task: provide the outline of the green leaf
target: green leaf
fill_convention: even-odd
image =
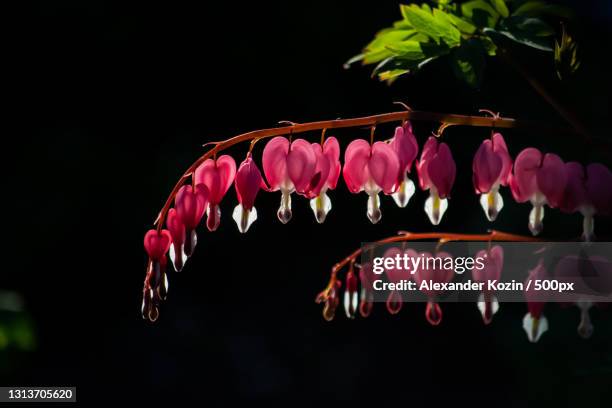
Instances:
[[[530,34],[537,37],[542,37],[554,35],[556,33],[554,28],[547,23],[540,19],[534,17],[514,16],[505,20],[503,24],[507,27],[513,27],[513,30],[519,30]]]
[[[485,51],[479,41],[475,39],[470,39],[454,50],[452,54],[451,63],[455,75],[473,88],[479,87],[482,81],[485,64]]]
[[[393,83],[398,77],[402,75],[407,74],[411,71],[408,70],[400,69],[395,69],[393,70],[385,71],[378,74],[378,77],[380,81],[386,81],[389,85]]]
[[[499,18],[499,14],[490,4],[483,0],[473,0],[462,4],[461,7],[462,15],[470,19],[476,26],[483,27],[495,27],[496,24]]]
[[[487,28],[482,30],[495,41],[495,36],[502,36],[518,43],[544,51],[553,52],[550,41],[546,38],[529,35],[529,33],[518,31],[512,31],[507,28],[503,27],[498,30]]]
[[[512,14],[518,16],[535,16],[550,15],[568,19],[573,17],[573,13],[570,8],[560,5],[550,4],[543,1],[527,1],[516,9]]]
[[[460,44],[461,35],[459,31],[449,20],[445,19],[435,18],[433,14],[426,9],[419,8],[417,5],[402,6],[402,12],[404,16],[412,25],[417,31],[431,38],[437,43],[443,42],[451,48]]]
[[[405,59],[410,60],[417,61],[425,58],[426,56],[421,46],[420,42],[412,40],[407,40],[397,43],[388,45],[387,48],[393,55],[399,56]]]
[[[481,43],[483,48],[489,56],[495,56],[497,53],[497,46],[490,38],[486,36],[483,36],[478,39]]]
[[[450,20],[461,32],[469,34],[473,34],[476,30],[477,27],[466,20],[454,14],[450,13],[446,13],[446,15]],[[434,9],[434,15],[435,16],[438,9]]]
[[[492,4],[495,9],[501,16],[505,18],[509,16],[509,11],[505,2],[505,0],[490,0]]]

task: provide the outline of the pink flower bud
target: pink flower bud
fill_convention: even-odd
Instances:
[[[430,196],[425,203],[425,210],[430,220],[433,225],[438,225],[442,218],[448,206],[447,197],[449,197],[456,175],[456,166],[449,147],[444,143],[439,144],[436,138],[432,136],[427,141],[422,152],[420,161],[417,162],[416,166],[419,176],[420,186],[422,190],[430,190]]]
[[[257,211],[253,204],[260,189],[268,189],[256,164],[249,153],[246,158],[240,165],[235,178],[235,188],[239,204],[234,208],[233,217],[241,233],[245,233],[253,222],[257,219]]]
[[[223,155],[214,160],[209,158],[197,168],[194,175],[196,184],[204,184],[209,190],[208,206],[206,207],[207,217],[207,228],[211,231],[215,230],[219,227],[221,212],[219,206],[220,203],[232,184],[236,173],[236,165],[234,159],[227,155]]]
[[[397,205],[401,208],[405,207],[414,193],[415,189],[413,181],[408,178],[408,173],[411,173],[412,163],[417,157],[419,148],[411,126],[410,122],[406,122],[403,126],[396,128],[394,136],[389,145],[395,152],[398,158],[399,162],[398,187],[396,192],[392,196]]]

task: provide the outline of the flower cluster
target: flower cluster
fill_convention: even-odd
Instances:
[[[540,292],[528,282],[556,279],[584,286],[576,288],[578,293],[588,293],[586,287],[590,284],[599,287],[612,287],[612,269],[609,261],[599,256],[589,257],[590,262],[597,268],[598,273],[588,278],[589,282],[577,276],[576,272],[585,261],[583,257],[572,255],[566,255],[560,259],[551,272],[547,270],[542,259],[528,272],[524,283],[521,287],[527,308],[522,324],[528,340],[535,344],[549,328],[549,323],[544,313],[547,302],[555,300],[548,294]],[[366,256],[363,264],[357,264],[355,260],[358,253],[354,253],[348,260],[348,268],[343,282],[337,275],[338,270],[332,270],[332,276],[328,285],[316,298],[316,303],[323,303],[323,317],[328,321],[332,321],[342,296],[345,314],[350,319],[354,319],[358,314],[365,319],[372,313],[374,300],[373,282],[381,278],[374,273],[371,260]],[[385,266],[384,273],[387,281],[396,289],[398,284],[414,281],[415,285],[427,298],[425,309],[425,318],[433,327],[442,323],[443,311],[438,301],[444,294],[444,290],[439,289],[452,282],[457,271],[442,267],[442,263],[432,262],[434,268],[418,267],[412,273],[395,265]],[[489,245],[487,249],[483,249],[477,252],[474,258],[482,260],[484,267],[471,269],[471,279],[482,286],[476,304],[485,325],[489,325],[500,308],[495,289],[487,283],[500,281],[504,263],[504,249],[498,245]],[[405,245],[389,247],[381,258],[387,259],[424,257],[430,259],[452,259],[452,255],[441,250],[432,254],[427,252],[419,253]],[[592,299],[587,296],[579,297],[573,301],[580,310],[580,320],[577,331],[582,338],[589,338],[594,330],[588,311],[593,305]],[[388,291],[385,304],[388,312],[393,315],[401,311],[404,299],[401,290],[393,289]],[[354,268],[359,268],[359,274],[355,273]]]
[[[367,217],[374,224],[382,218],[380,193],[391,196],[399,207],[405,207],[415,191],[415,184],[410,178],[414,162],[420,188],[430,193],[423,207],[432,225],[438,225],[446,212],[456,176],[456,165],[449,146],[433,135],[428,138],[419,154],[419,147],[410,123],[406,121],[396,129],[392,139],[374,142],[372,128],[372,140],[358,139],[352,141],[345,150],[343,167],[340,161],[340,147],[336,137],[322,138],[321,143],[311,143],[305,140],[277,136],[267,142],[262,157],[263,176],[250,151],[238,168],[233,158],[227,155],[216,156],[216,152],[197,166],[191,174],[191,183],[180,186],[172,198],[174,206],[161,215],[157,228],[146,232],[145,248],[149,256],[149,264],[144,286],[143,315],[150,320],[156,320],[157,309],[167,290],[166,265],[168,252],[175,270],[180,272],[197,245],[196,230],[205,214],[207,230],[215,231],[221,223],[221,202],[233,183],[238,201],[232,215],[241,233],[245,233],[257,218],[255,200],[260,190],[281,193],[277,217],[284,224],[292,219],[292,197],[293,193],[308,199],[317,223],[323,223],[333,206],[328,192],[335,189],[341,174],[350,193],[367,193]],[[557,155],[550,153],[543,154],[535,148],[524,149],[513,162],[501,133],[496,133],[482,143],[473,160],[473,183],[487,218],[491,221],[495,220],[503,206],[503,200],[499,190],[501,186],[509,186],[516,202],[530,201],[533,206],[529,219],[529,228],[535,236],[541,231],[545,205],[566,212],[581,212],[584,217],[584,237],[587,241],[593,237],[593,215],[612,213],[612,199],[611,195],[612,173],[603,164],[593,163],[584,168],[577,162],[564,163]],[[441,311],[432,303],[431,319],[436,320]]]

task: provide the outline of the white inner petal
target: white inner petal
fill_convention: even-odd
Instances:
[[[327,196],[326,192],[322,192],[320,195],[310,200],[310,206],[314,214],[316,219],[319,224],[323,223],[325,220],[327,215],[332,208],[331,199]]]
[[[502,196],[499,192],[498,187],[493,189],[488,193],[481,194],[480,199],[480,203],[484,211],[486,216],[489,221],[494,221],[501,210],[504,204]]]
[[[398,207],[402,208],[406,207],[409,201],[415,192],[415,186],[412,180],[410,180],[406,174],[403,182],[401,183],[398,191],[392,194],[394,200]]]
[[[280,221],[284,224],[290,221],[292,217],[291,202],[291,194],[289,190],[281,189],[281,201],[280,206],[277,212],[277,216]]]
[[[382,216],[380,208],[380,199],[378,193],[368,195],[367,212],[368,219],[374,224],[378,223]]]
[[[424,207],[425,211],[429,218],[430,222],[434,225],[438,225],[442,218],[448,207],[448,201],[446,198],[442,199],[439,197],[436,191],[430,190],[430,195],[427,199]]]
[[[539,204],[534,204],[529,216],[529,229],[534,236],[538,235],[543,229],[544,207],[543,205],[538,203]]]
[[[523,320],[523,327],[525,331],[530,342],[534,343],[538,341],[544,332],[545,333],[548,329],[548,322],[545,316],[540,316],[539,320],[535,318],[529,313],[527,313]]]
[[[241,205],[243,204],[238,204],[233,211],[232,217],[236,223],[240,232],[242,233],[246,233],[251,225],[257,218],[257,212],[255,206],[251,210],[247,210]]]

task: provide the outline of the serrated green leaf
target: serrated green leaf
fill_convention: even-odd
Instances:
[[[472,39],[467,41],[453,51],[451,61],[452,66],[456,76],[475,89],[480,86],[482,80],[485,64],[485,51],[479,41],[475,39]]]
[[[491,3],[495,9],[501,16],[505,18],[509,16],[509,11],[507,6],[505,0],[490,0]]]
[[[533,16],[552,15],[568,19],[572,17],[573,13],[571,9],[565,6],[552,4],[542,1],[527,1],[516,9],[512,14],[518,16]]]
[[[452,47],[459,45],[461,37],[461,34],[457,28],[448,20],[435,18],[433,14],[426,10],[421,8],[413,4],[402,8],[404,16],[419,33],[426,35],[432,39],[437,43],[444,42],[447,46]]]
[[[453,24],[463,33],[472,34],[476,31],[477,27],[466,20],[454,14],[450,13],[446,13],[446,14]],[[437,8],[434,11],[434,16],[435,16]]]
[[[412,40],[407,40],[397,43],[388,45],[387,48],[393,55],[409,60],[416,61],[424,59],[426,56],[421,46],[420,42]]]
[[[471,20],[476,26],[494,28],[500,16],[494,8],[490,4],[483,0],[473,0],[462,4],[461,7],[462,15]]]

